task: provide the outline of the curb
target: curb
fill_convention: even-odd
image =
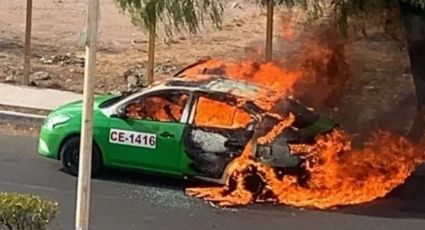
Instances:
[[[46,117],[47,116],[36,115],[25,113],[10,111],[8,111],[0,110],[0,123],[8,123],[16,125],[28,126],[35,127],[41,127]]]

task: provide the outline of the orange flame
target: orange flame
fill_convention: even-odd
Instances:
[[[302,72],[300,71],[289,71],[284,69],[273,63],[265,63],[261,64],[254,60],[247,60],[239,61],[231,60],[221,61],[217,59],[211,59],[206,62],[185,71],[184,74],[187,78],[193,78],[200,74],[224,74],[231,79],[247,81],[253,83],[264,86],[279,92],[282,95],[289,93],[291,93],[293,86],[301,76]]]
[[[219,188],[191,188],[186,191],[189,195],[218,203],[223,206],[231,206],[259,202],[264,202],[263,198],[255,197],[244,186],[244,181],[250,168],[254,168],[265,184],[264,190],[273,193],[267,201],[300,207],[312,207],[322,209],[343,205],[352,205],[371,201],[384,196],[405,181],[415,169],[416,165],[424,161],[423,152],[403,138],[384,132],[377,133],[366,145],[364,149],[360,150],[352,149],[348,134],[338,130],[330,134],[320,137],[311,150],[307,163],[309,177],[306,184],[301,185],[298,178],[294,176],[287,176],[279,179],[272,168],[246,157],[252,149],[251,144],[244,150],[244,156],[236,160],[229,171],[231,176],[226,186]],[[238,185],[234,188],[230,188],[230,180]]]
[[[292,124],[295,120],[295,118],[293,114],[290,114],[287,119],[282,120],[282,121],[275,126],[274,126],[272,130],[264,136],[259,138],[257,141],[258,143],[263,145],[271,143],[284,129],[292,125]]]
[[[306,187],[302,187],[295,183],[293,179],[280,181],[268,174],[265,179],[277,196],[277,202],[298,206],[306,206],[320,208],[327,208],[340,205],[349,205],[362,203],[371,201],[384,196],[396,187],[404,182],[409,175],[415,170],[415,166],[424,160],[422,152],[405,139],[396,136],[389,133],[379,132],[366,144],[364,149],[356,150],[351,148],[351,144],[346,133],[339,131],[335,131],[334,133],[320,138],[317,143],[313,158],[308,163],[309,178]]]
[[[338,129],[329,134],[317,137],[314,145],[290,145],[291,153],[304,156],[306,172],[302,175],[277,175],[275,169],[252,158],[256,143],[264,144],[270,142],[280,133],[294,122],[294,115],[283,118],[276,114],[273,116],[281,121],[270,132],[255,140],[251,140],[246,146],[241,156],[230,163],[227,171],[228,178],[225,185],[220,187],[196,188],[186,188],[186,194],[225,206],[242,205],[257,202],[271,202],[301,207],[309,207],[324,209],[342,205],[352,205],[371,201],[383,197],[406,180],[412,173],[417,165],[425,161],[423,149],[411,143],[405,138],[386,132],[378,132],[361,148],[353,148],[352,143],[352,136],[345,132]],[[269,95],[260,95],[255,103],[266,110],[274,105],[276,97],[296,95],[295,87],[301,82],[316,85],[326,82],[331,90],[331,97],[337,97],[341,95],[338,87],[346,82],[347,76],[334,80],[345,67],[342,63],[336,62],[338,72],[330,68],[330,62],[339,59],[342,54],[336,54],[328,47],[323,47],[320,43],[310,42],[295,59],[300,63],[287,69],[280,66],[284,61],[279,61],[280,64],[272,63],[262,63],[252,60],[230,60],[224,61],[213,59],[185,71],[184,75],[189,79],[196,80],[198,74],[224,74],[230,78],[247,81],[273,89],[279,94],[274,97]],[[292,25],[284,28],[282,35],[286,40],[293,40],[294,33]],[[253,176],[261,179],[257,184],[262,189],[253,189],[249,182]],[[313,98],[323,101],[323,97],[329,96],[322,92],[322,96],[314,94]],[[209,104],[209,110],[213,109],[214,104]],[[307,94],[311,88],[304,88]],[[246,124],[242,120],[239,124]],[[320,92],[325,90],[314,90]]]
[[[217,202],[222,206],[241,205],[250,203],[253,198],[253,194],[246,190],[243,185],[243,181],[245,173],[245,169],[248,165],[256,163],[249,159],[249,157],[252,152],[253,144],[249,143],[244,150],[241,156],[231,163],[228,171],[231,172],[231,177],[236,180],[236,188],[231,190],[230,185],[230,179],[228,182],[228,186],[223,187],[207,188],[192,188],[186,189],[186,194],[199,198],[202,198],[206,200]]]
[[[130,104],[126,109],[126,115],[130,118],[139,120],[142,119],[154,120],[167,122],[170,121],[179,121],[182,116],[183,107],[187,100],[187,96],[183,95],[176,101],[170,101],[165,98],[157,97],[158,96],[149,97],[141,101],[135,102]],[[164,108],[168,107],[170,111],[167,113]]]
[[[252,100],[256,105],[265,110],[270,110],[279,97],[285,95],[290,95],[294,85],[301,76],[301,71],[289,71],[284,69],[273,63],[265,63],[261,64],[253,60],[244,60],[240,62],[229,60],[225,61],[221,61],[217,59],[211,59],[204,63],[189,69],[184,72],[184,79],[189,80],[198,80],[206,75],[199,75],[202,74],[224,74],[225,76],[235,80],[241,80],[253,83],[267,88],[276,91],[277,95],[270,95],[265,92],[260,92],[256,98],[252,98]]]
[[[229,127],[230,128],[245,128],[247,124],[251,121],[250,115],[242,109],[231,106],[223,102],[221,102],[202,97],[200,97],[195,114],[194,121],[195,125],[200,126],[223,128]],[[234,116],[227,116],[231,114]]]
[[[226,185],[222,187],[204,188],[190,188],[185,191],[188,195],[215,202],[222,206],[241,205],[256,202],[263,202],[268,201],[301,207],[313,207],[321,209],[342,205],[349,205],[367,202],[384,196],[405,181],[415,169],[416,165],[424,160],[422,152],[415,146],[403,138],[384,132],[376,133],[363,149],[353,149],[351,143],[351,135],[337,129],[333,133],[319,137],[314,145],[290,145],[293,154],[303,154],[306,158],[306,178],[288,175],[281,178],[275,173],[274,169],[252,158],[255,141],[251,141],[246,147],[242,155],[231,163],[227,171],[229,176]],[[291,95],[293,87],[301,75],[301,72],[287,71],[272,63],[259,64],[253,61],[245,60],[239,63],[231,62],[224,62],[214,59],[185,72],[188,78],[196,79],[196,75],[200,73],[223,73],[234,79],[241,79],[271,88],[283,95]],[[256,140],[259,143],[269,143],[284,129],[291,125],[294,120],[293,113],[283,120],[276,113],[275,117],[281,120],[270,132]],[[264,184],[261,194],[254,194],[247,186],[247,179],[255,173]],[[271,107],[275,101],[265,94],[257,103],[261,105],[266,109]],[[224,111],[220,106],[207,102],[208,112],[215,108],[219,111]],[[214,117],[219,120],[207,119],[213,123],[219,124],[225,122],[226,118]],[[241,116],[241,121],[235,125],[246,124],[246,116]]]
[[[227,172],[230,176],[225,187],[212,188],[191,188],[186,191],[188,195],[216,202],[221,205],[240,205],[255,202],[261,202],[266,200],[289,205],[304,207],[327,208],[340,205],[356,204],[370,201],[384,196],[393,189],[404,182],[414,170],[416,165],[423,160],[423,155],[419,150],[405,139],[388,133],[379,132],[360,150],[352,149],[350,137],[347,133],[337,130],[330,134],[318,138],[315,145],[290,145],[293,154],[304,154],[307,159],[306,164],[308,176],[305,183],[299,183],[300,179],[295,176],[286,176],[280,180],[273,169],[251,158],[253,142],[247,145],[241,157],[233,161]],[[243,60],[239,63],[231,62],[225,62],[214,59],[185,72],[189,79],[200,73],[224,73],[231,78],[245,80],[271,88],[282,94],[290,94],[294,85],[301,76],[301,72],[287,71],[272,63],[259,64],[254,61]],[[245,187],[246,179],[254,170],[261,178],[265,185],[264,190],[274,195],[265,196],[255,196]],[[269,143],[295,120],[291,113],[288,118],[284,119],[277,125],[267,134],[257,140],[258,143]],[[257,103],[266,109],[270,108],[275,101],[264,95]],[[215,108],[222,111],[220,106],[208,102],[208,112]],[[207,118],[211,122],[219,124],[227,119],[215,116],[221,121]],[[240,124],[246,124],[246,120],[242,118]]]

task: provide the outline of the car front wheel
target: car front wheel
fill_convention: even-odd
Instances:
[[[60,153],[62,164],[66,172],[77,177],[78,173],[79,158],[80,156],[80,137],[72,137],[65,142],[62,148]],[[99,173],[102,167],[101,153],[97,146],[93,142],[92,159],[92,176],[97,176]]]

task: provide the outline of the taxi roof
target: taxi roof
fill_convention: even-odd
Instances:
[[[171,78],[163,83],[164,86],[179,87],[198,89],[211,92],[215,92],[229,94],[233,95],[237,97],[247,98],[251,98],[264,97],[264,95],[276,96],[276,92],[268,88],[251,82],[231,79],[226,76],[222,75],[197,75],[195,76],[187,76]]]

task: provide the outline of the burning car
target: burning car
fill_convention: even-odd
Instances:
[[[271,166],[279,173],[303,173],[303,154],[294,154],[290,148],[289,144],[306,144],[314,142],[316,136],[332,131],[336,125],[332,120],[306,107],[294,99],[278,93],[269,88],[245,81],[230,79],[225,76],[208,74],[189,77],[175,77],[147,88],[126,94],[100,96],[95,99],[92,166],[93,174],[98,174],[103,167],[123,168],[131,170],[138,170],[203,180],[224,184],[229,176],[227,172],[232,161],[240,156],[249,142],[255,146],[250,156],[257,161]],[[62,106],[48,116],[40,132],[38,150],[41,155],[61,161],[66,171],[75,176],[78,172],[78,167],[82,106],[82,102],[78,101]]]

